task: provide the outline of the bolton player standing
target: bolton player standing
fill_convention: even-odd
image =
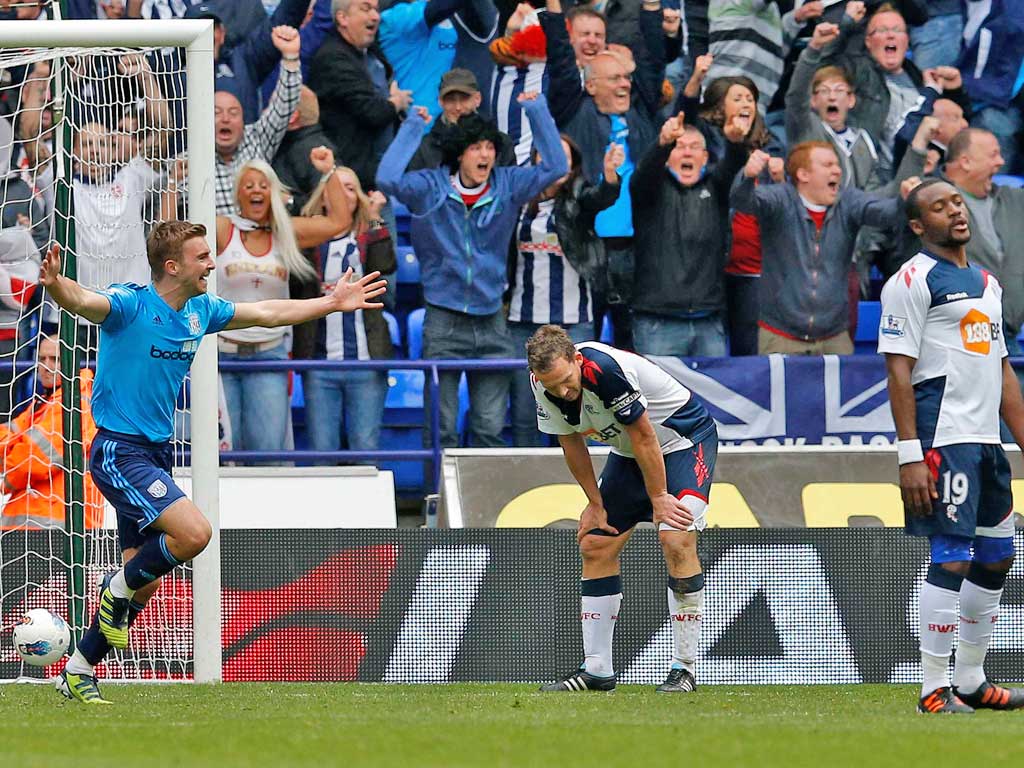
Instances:
[[[1000,441],[1000,416],[1018,444],[1024,446],[1024,402],[1017,379],[1009,363],[1002,328],[1002,290],[994,276],[967,262],[964,246],[971,236],[966,205],[957,189],[943,180],[931,179],[917,186],[907,198],[906,209],[911,229],[922,238],[923,249],[887,282],[883,290],[878,349],[886,357],[889,395],[898,438],[899,474],[908,534],[929,537],[931,558],[920,596],[920,647],[923,675],[919,712],[970,713],[978,708],[1015,709],[1024,706],[1024,690],[1003,688],[988,681],[983,666],[998,614],[1005,580],[1015,558],[1010,467]],[[959,639],[952,681],[948,675],[953,636],[959,625]]]
[[[89,459],[93,481],[117,512],[118,538],[125,565],[102,584],[97,612],[56,684],[67,698],[89,704],[106,704],[96,682],[95,667],[111,648],[126,648],[129,626],[158,587],[161,576],[204,551],[212,529],[202,513],[171,480],[173,418],[177,397],[203,335],[225,330],[292,325],[323,317],[333,312],[382,308],[369,301],[385,292],[377,271],[352,282],[350,269],[327,296],[304,300],[275,300],[234,304],[207,293],[207,277],[215,267],[204,226],[181,221],[157,224],[147,240],[147,254],[152,276],[150,285],[117,284],[96,293],[61,275],[61,260],[56,246],[45,256],[40,280],[51,297],[63,308],[100,326],[100,343],[91,407],[98,428]]]
[[[579,521],[578,540],[582,560],[581,623],[585,658],[579,669],[558,681],[542,686],[541,691],[614,690],[616,679],[612,659],[613,632],[622,597],[619,557],[637,522],[654,521],[668,568],[668,607],[672,620],[673,642],[672,662],[666,681],[656,689],[661,692],[690,692],[696,689],[695,664],[703,610],[704,578],[696,549],[697,531],[702,530],[717,452],[717,426],[708,412],[681,383],[648,359],[594,341],[575,345],[561,327],[545,324],[528,340],[527,351],[540,431],[557,436],[568,467],[589,500]],[[612,446],[599,483],[596,478],[585,441],[589,437]]]

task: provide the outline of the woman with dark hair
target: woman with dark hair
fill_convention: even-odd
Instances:
[[[593,231],[595,215],[613,205],[618,197],[620,181],[617,170],[624,158],[623,148],[613,143],[605,153],[602,179],[596,186],[585,180],[582,173],[582,158],[579,148],[568,136],[561,134],[561,145],[570,169],[525,206],[520,217],[513,243],[512,287],[509,308],[508,327],[517,354],[522,354],[528,339],[544,324],[557,324],[563,327],[575,343],[594,339],[593,306],[590,284],[605,265],[602,243]],[[536,425],[536,407],[528,370],[513,373],[511,388],[513,434],[516,447],[545,445]],[[542,159],[536,149],[533,154],[535,164]]]
[[[759,95],[757,87],[749,77],[736,75],[721,77],[711,81],[704,90],[702,99],[701,92],[707,72],[714,60],[710,53],[697,58],[692,76],[676,102],[675,113],[683,112],[687,123],[696,126],[705,136],[709,158],[712,164],[724,156],[727,142],[722,130],[723,126],[734,120],[737,125],[750,127],[744,142],[749,149],[765,149],[772,140],[757,106]]]

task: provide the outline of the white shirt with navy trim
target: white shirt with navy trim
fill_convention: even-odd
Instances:
[[[636,458],[630,438],[624,427],[635,422],[646,412],[655,431],[663,454],[688,449],[715,432],[714,421],[707,410],[686,387],[653,362],[644,357],[597,342],[585,342],[575,346],[583,356],[580,399],[573,401],[563,400],[546,391],[541,383],[531,374],[531,380],[537,405],[538,428],[542,433],[557,435],[579,434],[609,445],[613,453],[632,458]]]
[[[973,265],[961,268],[949,261],[922,250],[887,281],[882,291],[878,352],[900,354],[916,359],[911,380],[915,392],[917,434],[925,448],[966,443],[1000,444],[999,411],[1002,393],[1002,359],[1008,355],[1002,327],[1002,288],[993,275]]]

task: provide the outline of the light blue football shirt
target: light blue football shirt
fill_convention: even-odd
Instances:
[[[442,112],[438,99],[438,91],[443,74],[450,69],[455,58],[458,35],[451,19],[445,19],[433,27],[428,27],[424,19],[424,14],[427,4],[426,0],[416,0],[412,2],[399,2],[381,13],[379,40],[386,56],[394,69],[394,78],[400,88],[412,91],[412,104],[426,106],[434,118]]]
[[[96,425],[106,430],[143,437],[151,442],[167,442],[173,434],[175,405],[182,385],[204,335],[222,330],[234,316],[235,304],[207,293],[189,299],[180,311],[176,311],[157,294],[152,285],[115,284],[100,293],[110,299],[111,311],[101,325],[98,358],[91,405]]]

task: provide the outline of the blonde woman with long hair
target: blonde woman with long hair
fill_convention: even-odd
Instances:
[[[325,214],[307,217],[290,217],[285,204],[286,190],[269,164],[261,160],[250,160],[240,167],[236,180],[236,194],[240,215],[217,217],[217,287],[219,296],[237,303],[289,298],[289,276],[314,279],[317,271],[300,250],[317,246],[351,227],[352,216],[344,201],[341,184],[335,177],[333,152],[323,146],[311,150],[310,161],[324,176]],[[281,451],[287,444],[289,397],[287,372],[248,372],[221,374],[232,430],[233,447],[238,450]],[[221,360],[287,360],[286,328],[253,328],[220,333],[218,342]]]
[[[349,450],[376,450],[379,446],[380,429],[388,386],[386,372],[362,370],[311,370],[303,373],[307,432],[311,450],[334,451],[341,447],[343,433]],[[324,291],[330,291],[347,269],[352,268],[354,278],[375,270],[387,274],[397,269],[393,241],[380,213],[387,201],[381,192],[364,193],[356,175],[350,168],[338,168],[333,175],[342,187],[344,207],[351,223],[347,228],[319,247],[319,281]],[[314,358],[329,360],[389,359],[392,354],[390,336],[382,313],[358,312],[338,321],[331,319],[317,321]],[[322,182],[301,212],[305,215],[314,216],[323,213],[327,184]]]

